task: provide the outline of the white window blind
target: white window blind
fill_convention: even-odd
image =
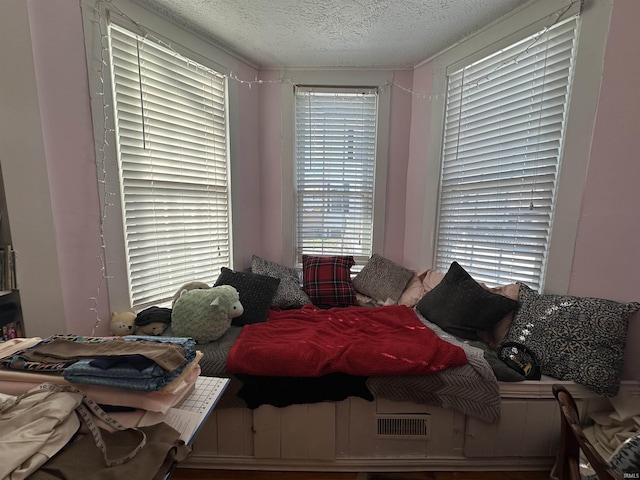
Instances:
[[[553,219],[556,184],[562,152],[564,129],[572,76],[578,16],[567,20],[461,69],[449,72],[443,145],[440,200],[436,252],[436,268],[445,272],[453,260],[462,264],[476,280],[493,285],[522,281],[533,288],[541,289]]]
[[[193,280],[213,282],[223,266],[230,266],[229,199],[228,178],[226,80],[222,75],[180,55],[148,38],[143,38],[112,23],[109,29],[117,145],[131,304],[136,309],[169,300],[181,284]]]
[[[369,90],[304,88],[296,87],[296,185],[297,255],[300,262],[303,254],[320,255],[353,255],[356,262],[363,265],[372,253],[374,189],[377,113],[377,92]]]

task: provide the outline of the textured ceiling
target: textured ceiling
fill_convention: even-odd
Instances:
[[[135,1],[188,28],[260,68],[297,67],[411,67],[434,55],[527,2],[523,0],[135,0]]]

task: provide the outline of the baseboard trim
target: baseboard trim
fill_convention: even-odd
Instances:
[[[421,458],[405,457],[383,458],[347,458],[332,460],[294,459],[258,459],[251,457],[228,457],[194,453],[179,465],[180,467],[202,469],[237,470],[294,471],[316,471],[349,472],[369,471],[373,469],[377,471],[421,471],[428,470],[451,471],[550,471],[555,461],[554,457],[512,457],[490,458],[447,457],[439,458]]]

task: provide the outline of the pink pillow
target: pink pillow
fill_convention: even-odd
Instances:
[[[398,301],[398,304],[414,307],[424,295],[426,293],[432,289],[441,281],[445,274],[432,269],[428,269],[420,273],[414,275],[410,280]]]
[[[440,272],[432,269],[429,269],[424,272],[423,287],[426,293],[433,289],[434,287],[438,285],[445,276],[445,273]]]
[[[491,348],[496,349],[505,341],[510,329],[513,320],[514,312],[510,312],[499,321],[498,321],[491,332],[478,331],[478,336],[482,341],[488,344]],[[490,288],[483,284],[480,284],[485,288],[494,293],[503,295],[514,300],[518,301],[520,285],[518,284],[510,284],[498,287]]]
[[[418,274],[414,274],[412,278],[409,281],[403,292],[398,300],[398,304],[413,307],[415,306],[425,293],[423,287],[422,283],[422,279]]]

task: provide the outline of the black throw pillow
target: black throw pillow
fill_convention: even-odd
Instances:
[[[240,302],[244,309],[244,313],[240,316],[232,319],[232,325],[242,325],[267,321],[270,307],[277,290],[280,283],[280,279],[254,273],[234,271],[223,266],[220,275],[213,286],[226,285],[232,286],[238,291]]]
[[[416,306],[417,310],[428,320],[450,333],[463,338],[473,340],[478,340],[477,331],[491,331],[497,322],[509,312],[517,308],[518,302],[505,296],[493,293],[484,288],[469,275],[457,262],[453,262],[445,276],[439,284],[423,296]]]

